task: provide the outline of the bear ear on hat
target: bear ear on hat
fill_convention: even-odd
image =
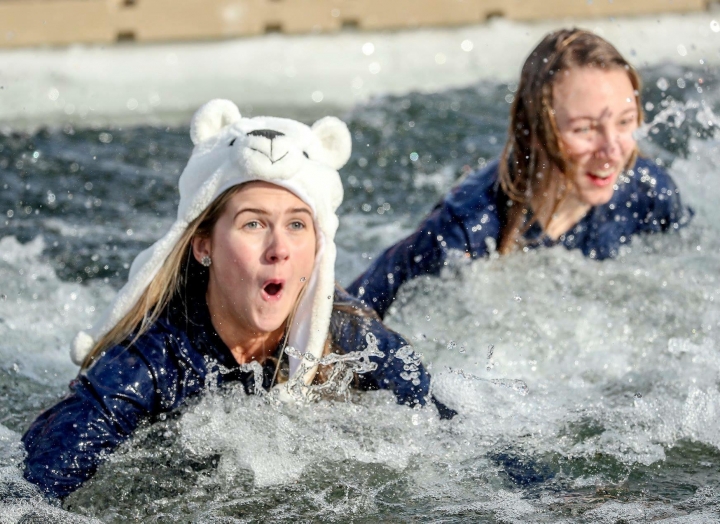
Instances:
[[[327,163],[334,169],[340,169],[346,164],[350,157],[352,144],[351,136],[346,124],[338,118],[332,117],[324,117],[313,124],[311,128],[313,132],[319,139],[323,147]]]
[[[216,135],[225,127],[233,124],[242,118],[237,106],[232,101],[221,99],[214,99],[203,105],[194,115],[191,123],[190,134],[193,144],[197,145]]]

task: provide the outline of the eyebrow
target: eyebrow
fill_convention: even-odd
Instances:
[[[599,117],[589,116],[579,116],[570,118],[568,122],[571,123],[578,120],[592,120],[597,121],[603,118],[603,116],[609,111],[605,108]],[[637,108],[633,107],[624,110],[620,112],[618,116],[621,116],[627,113],[632,112],[637,112]]]
[[[233,220],[237,218],[240,214],[245,213],[252,213],[267,216],[271,214],[267,210],[256,208],[242,208],[235,213]],[[304,213],[308,215],[312,218],[312,214],[309,209],[305,208],[293,208],[289,210],[288,209],[287,214],[293,214]]]

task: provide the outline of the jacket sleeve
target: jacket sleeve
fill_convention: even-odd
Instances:
[[[406,282],[422,275],[438,275],[445,264],[451,250],[467,251],[467,236],[462,223],[453,213],[450,207],[444,201],[429,214],[414,233],[387,249],[377,257],[370,267],[347,288],[348,292],[362,300],[364,304],[372,308],[382,319],[393,301],[401,285]]]
[[[32,424],[22,439],[27,453],[24,472],[26,479],[37,485],[50,497],[62,498],[75,490],[94,474],[100,462],[122,442],[129,437],[143,419],[158,411],[157,392],[157,382],[150,367],[136,346],[128,349],[122,346],[116,346],[109,350],[94,365],[71,382],[69,395],[59,403],[41,414]]]
[[[679,190],[670,175],[663,169],[647,161],[638,161],[636,169],[643,186],[644,197],[641,201],[645,204],[641,214],[638,230],[642,232],[662,232],[680,229],[689,223],[694,215],[694,211],[683,204]]]
[[[472,173],[456,185],[423,221],[413,234],[384,251],[365,272],[350,285],[347,290],[376,312],[382,319],[394,300],[400,286],[407,281],[423,275],[437,275],[453,256],[457,255],[474,259],[486,256],[499,237],[501,226],[497,205],[498,192],[497,181],[497,162],[491,162],[486,168]]]

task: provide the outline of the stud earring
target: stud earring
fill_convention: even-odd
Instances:
[[[203,256],[200,262],[202,266],[207,267],[211,266],[212,262],[210,256],[206,255],[204,256]]]

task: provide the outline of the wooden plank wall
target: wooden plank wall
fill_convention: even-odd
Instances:
[[[112,43],[120,41],[137,41],[141,42],[216,39],[258,35],[270,32],[295,33],[329,33],[344,30],[395,30],[418,27],[467,25],[481,23],[492,17],[503,17],[514,20],[560,19],[570,17],[628,16],[668,12],[687,12],[707,10],[709,0],[0,0],[0,47],[13,47],[83,43]]]

